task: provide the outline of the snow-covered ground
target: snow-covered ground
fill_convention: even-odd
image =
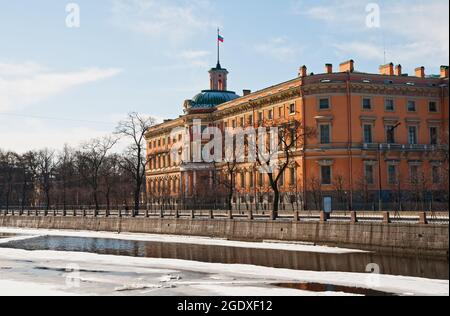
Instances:
[[[276,287],[280,283],[319,283],[371,289],[403,295],[449,295],[449,280],[435,280],[398,276],[334,272],[317,272],[289,270],[247,265],[206,263],[172,259],[141,258],[81,253],[46,251],[29,251],[14,249],[0,248],[0,295],[191,295],[224,296],[234,295],[269,296],[285,295],[289,296],[312,295],[348,295],[344,293],[328,292],[323,293]],[[194,243],[253,248],[284,249],[299,251],[308,251],[346,253],[352,251],[333,248],[300,245],[280,244],[243,243],[204,238],[189,237],[102,233],[7,229],[0,228],[0,233],[16,233],[34,235],[48,235],[107,238],[117,238],[131,240],[141,240]],[[8,239],[0,239],[1,243]]]
[[[187,244],[208,245],[258,249],[268,249],[294,251],[314,252],[319,253],[330,253],[341,254],[363,252],[362,250],[348,249],[332,247],[320,246],[305,244],[266,242],[261,243],[251,242],[231,241],[229,240],[203,237],[164,235],[140,234],[121,233],[123,234],[107,232],[77,231],[52,230],[36,229],[0,228],[0,233],[39,236],[62,236],[77,237],[100,238],[128,240],[141,241],[147,241],[173,243]],[[15,239],[0,239],[0,243],[8,242]],[[19,240],[26,238],[21,236]]]

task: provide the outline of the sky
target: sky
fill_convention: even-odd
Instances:
[[[350,59],[355,59],[357,71],[378,72],[378,66],[386,62],[402,63],[405,72],[413,73],[415,67],[426,66],[428,75],[439,73],[439,66],[449,64],[449,0],[313,0],[74,0],[70,1],[58,0],[0,0],[0,149],[22,152],[46,147],[59,149],[65,144],[76,146],[90,138],[103,136],[113,131],[118,121],[134,111],[160,119],[175,118],[182,114],[182,103],[210,85],[207,70],[216,64],[217,27],[226,41],[221,46],[221,64],[230,71],[228,88],[241,94],[243,89],[258,90],[296,77],[299,67],[306,64],[310,72],[321,73],[326,63],[332,63],[337,67],[340,62]],[[66,8],[71,2],[79,7],[79,26],[72,7]]]

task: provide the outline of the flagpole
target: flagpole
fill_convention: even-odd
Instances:
[[[219,38],[220,34],[220,30],[218,27],[217,44],[217,54],[218,52],[217,57],[218,61],[217,65],[220,65],[220,43]]]

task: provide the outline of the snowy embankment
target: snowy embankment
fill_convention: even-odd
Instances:
[[[0,233],[17,234],[22,234],[38,236],[46,235],[51,236],[85,237],[90,238],[101,238],[127,240],[185,244],[208,245],[230,247],[258,249],[265,249],[323,253],[329,253],[340,254],[365,252],[361,250],[350,249],[304,244],[265,242],[260,243],[256,242],[252,242],[230,241],[230,240],[201,237],[166,235],[138,234],[122,233],[122,234],[107,232],[75,231],[52,230],[30,229],[6,228],[0,228]],[[12,240],[0,239],[0,243],[4,243]]]
[[[162,284],[170,282],[170,288],[185,287],[190,289],[189,293],[194,293],[198,290],[214,295],[252,295],[256,292],[249,290],[254,287],[259,288],[260,295],[296,295],[303,295],[302,291],[285,289],[267,288],[267,285],[278,283],[320,283],[362,288],[369,288],[380,291],[402,295],[449,295],[449,280],[434,280],[399,276],[383,275],[373,275],[356,273],[300,271],[262,267],[258,266],[207,263],[170,259],[139,258],[80,253],[45,251],[30,251],[10,249],[0,249],[0,260],[9,262],[16,261],[26,261],[43,265],[48,269],[62,269],[69,265],[77,265],[82,269],[87,265],[91,272],[97,272],[93,278],[82,278],[83,273],[79,273],[82,281],[91,283],[114,282],[104,274],[109,271],[111,273],[120,271],[124,273],[152,272],[156,274],[150,281],[123,283],[121,288],[115,287],[115,291],[163,288]],[[208,279],[192,277],[188,278],[173,275],[185,273],[214,275],[217,277]],[[0,281],[0,294],[8,294],[9,290],[6,286],[10,280],[4,280],[3,275]],[[62,291],[57,289],[50,287],[51,290]],[[169,274],[168,280],[163,278]],[[32,280],[24,280],[25,284]],[[33,283],[38,288],[38,284]]]
[[[137,295],[212,295],[216,296],[243,295],[273,296],[280,295],[348,295],[344,293],[332,292],[314,292],[276,287],[280,283],[317,283],[370,289],[401,295],[449,295],[449,281],[387,275],[379,275],[359,273],[301,271],[248,265],[209,263],[172,259],[144,258],[69,252],[43,251],[29,251],[14,249],[0,248],[0,295]],[[196,237],[104,233],[100,232],[75,232],[0,228],[0,233],[12,233],[29,235],[4,239],[0,239],[0,244],[13,239],[31,238],[44,235],[120,239],[192,244],[216,245],[234,247],[273,249],[344,254],[354,252],[355,250],[292,244],[238,242]]]

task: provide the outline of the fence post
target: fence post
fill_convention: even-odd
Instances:
[[[388,224],[391,223],[390,217],[390,213],[388,212],[383,212],[383,222],[384,224]]]
[[[357,213],[354,211],[353,211],[349,214],[351,214],[351,223],[357,223]]]
[[[228,211],[228,217],[231,221],[233,218],[233,210],[232,209]]]
[[[419,224],[428,224],[427,216],[426,212],[420,212],[419,215]]]
[[[191,213],[191,219],[195,219],[195,210],[192,210]]]
[[[320,214],[320,222],[323,223],[327,222],[327,214],[323,211],[321,211]]]
[[[294,212],[293,217],[293,221],[296,222],[298,222],[300,218],[299,213],[299,211],[297,210],[295,211]]]
[[[209,213],[209,217],[210,219],[214,219],[214,214],[213,210],[210,210]]]
[[[249,220],[253,220],[254,218],[253,214],[253,210],[251,209],[250,208],[248,218]]]

